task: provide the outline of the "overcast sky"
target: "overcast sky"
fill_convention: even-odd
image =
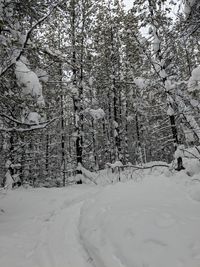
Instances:
[[[130,9],[133,5],[133,0],[124,0],[124,4],[125,3],[127,9]]]
[[[133,5],[134,0],[124,0],[124,4],[125,4],[127,9],[130,9]],[[179,6],[179,4],[177,4],[177,5],[173,7],[172,12],[172,13],[176,14],[177,10]],[[181,1],[180,0],[176,0],[175,2],[180,3]]]

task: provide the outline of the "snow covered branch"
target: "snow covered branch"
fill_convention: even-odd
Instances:
[[[55,51],[50,50],[48,47],[47,47],[42,50],[43,53],[48,55],[49,57],[53,58],[55,62],[59,62],[59,63],[63,62],[63,63],[67,64],[75,69],[79,69],[81,67],[76,63],[74,63],[69,61],[67,56],[62,53],[62,52],[57,50]]]
[[[48,121],[42,122],[38,124],[32,123],[34,124],[23,123],[8,116],[6,116],[6,118],[14,122],[24,126],[28,126],[28,128],[20,128],[14,127],[10,128],[0,127],[0,132],[27,132],[37,130],[41,130],[47,127],[51,124],[58,119],[59,119],[58,117],[54,118],[53,119]],[[1,113],[0,115],[1,117]]]
[[[22,125],[30,127],[34,126],[43,125],[49,122],[49,121],[42,122],[36,123],[29,123],[23,122],[18,120],[3,113],[0,113],[0,117],[3,117],[9,120],[10,121],[11,121],[19,125]]]
[[[25,39],[18,54],[6,68],[2,69],[2,71],[0,73],[0,77],[2,77],[15,63],[19,60],[25,49],[27,45],[31,35],[34,29],[47,19],[53,12],[62,1],[58,2],[60,3],[55,4],[47,14],[40,19],[28,30],[26,34]]]

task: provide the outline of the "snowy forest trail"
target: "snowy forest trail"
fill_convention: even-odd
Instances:
[[[182,172],[173,176],[159,175],[147,175],[137,182],[133,180],[108,185],[104,187],[87,185],[78,185],[65,188],[56,188],[20,189],[8,191],[4,198],[0,194],[0,267],[137,267],[200,267],[200,191],[199,174],[191,178]]]
[[[1,207],[5,211],[0,216],[0,266],[9,267],[68,267],[91,267],[91,263],[87,254],[81,244],[78,227],[81,208],[85,200],[89,199],[100,190],[98,187],[84,186],[77,186],[64,189],[51,189],[23,190],[17,190],[8,193],[5,198],[1,199]]]

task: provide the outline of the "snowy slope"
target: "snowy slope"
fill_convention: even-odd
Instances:
[[[119,183],[113,186],[109,186],[100,194],[92,200],[88,201],[83,207],[81,215],[80,230],[83,244],[93,260],[96,267],[200,267],[200,183],[193,185],[184,174],[182,178],[180,174],[175,177],[168,178],[164,176],[147,176],[141,183],[136,183],[131,181],[127,183]]]

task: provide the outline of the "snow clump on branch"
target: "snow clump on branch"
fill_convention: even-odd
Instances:
[[[184,12],[187,18],[189,15],[190,15],[192,7],[194,6],[197,1],[198,0],[185,0],[184,8]]]
[[[41,119],[41,116],[36,112],[30,112],[27,118],[27,122],[30,123],[40,124],[39,123]]]
[[[200,90],[200,66],[196,67],[192,72],[192,75],[189,80],[188,83],[188,91],[191,92],[198,90]]]
[[[104,113],[103,109],[99,108],[95,110],[96,109],[92,109],[88,108],[84,111],[87,113],[96,121],[97,120],[103,119],[105,116],[105,111]]]
[[[21,86],[22,90],[22,92],[25,96],[27,95],[31,95],[32,97],[37,99],[37,104],[40,105],[44,105],[44,100],[42,92],[42,86],[40,83],[38,76],[31,70],[26,66],[27,65],[20,60],[16,62],[15,74],[17,79],[18,85]]]

